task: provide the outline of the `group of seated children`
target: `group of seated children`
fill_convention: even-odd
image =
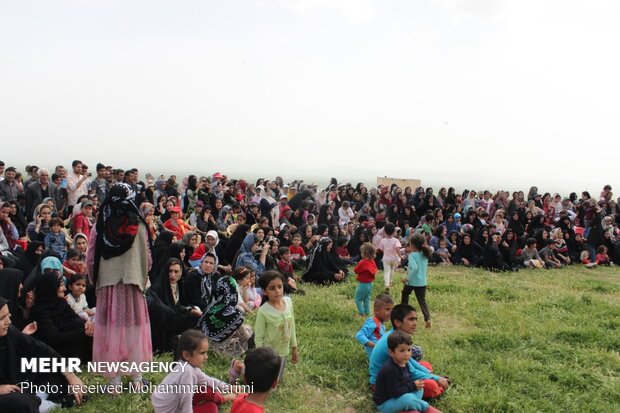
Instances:
[[[367,319],[355,337],[363,346],[369,357],[369,379],[373,392],[373,400],[381,413],[411,412],[440,413],[440,411],[430,405],[426,400],[437,398],[449,387],[449,379],[433,374],[433,369],[430,363],[421,360],[422,356],[421,350],[412,344],[411,336],[417,329],[417,314],[415,308],[407,304],[393,305],[393,301],[389,295],[381,294],[374,301],[375,316]],[[389,318],[393,328],[386,332],[383,324]]]
[[[239,388],[206,375],[201,368],[208,358],[209,341],[203,333],[197,330],[188,330],[179,336],[174,359],[184,366],[168,374],[153,393],[151,398],[155,413],[217,413],[221,404],[232,401],[231,413],[259,413],[264,412],[264,406],[271,390],[276,387],[281,373],[282,359],[274,350],[268,347],[260,347],[252,349],[247,353],[243,365],[243,380],[246,385],[252,385],[250,393],[239,393]],[[247,386],[240,390],[248,390]]]

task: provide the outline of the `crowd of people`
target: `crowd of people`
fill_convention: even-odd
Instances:
[[[394,330],[414,311],[407,301],[414,291],[428,328],[431,322],[425,295],[427,265],[454,265],[485,268],[494,271],[517,271],[522,268],[560,268],[567,265],[591,266],[620,264],[620,207],[607,184],[596,198],[585,191],[578,195],[542,194],[533,186],[528,194],[467,190],[420,188],[339,183],[334,177],[326,189],[297,180],[287,183],[280,177],[249,182],[219,174],[183,178],[146,175],[142,181],[138,169],[123,170],[97,163],[94,176],[83,162],[75,160],[69,170],[59,165],[53,171],[28,165],[23,174],[0,161],[0,295],[13,326],[0,331],[0,372],[11,366],[5,342],[38,340],[40,354],[57,354],[86,361],[150,361],[156,352],[177,352],[177,358],[199,368],[203,346],[231,358],[231,375],[241,378],[251,370],[239,358],[254,347],[272,349],[281,360],[299,361],[292,294],[304,294],[303,283],[326,284],[343,282],[353,270],[359,281],[355,297],[359,315],[370,316],[371,287],[378,269],[383,269],[384,296],[374,303],[375,312],[390,308]],[[382,379],[374,399],[382,411],[397,411],[390,406],[405,406],[389,400],[411,393],[420,401],[446,389],[449,382],[413,360],[411,375],[401,370],[406,363],[395,359],[389,374],[400,374],[400,380],[432,380],[438,383],[405,387],[406,393],[394,395]],[[364,323],[370,334],[358,336],[371,359],[371,383],[390,355],[411,344],[398,333],[390,343],[379,325],[391,317],[384,311]],[[395,313],[388,302],[398,267],[408,268],[400,306]],[[0,373],[0,403],[18,403],[5,397],[15,383],[15,375]],[[385,336],[381,358],[373,364],[370,350]],[[410,410],[433,411],[429,404],[415,402]],[[158,404],[154,397],[156,411],[174,411],[168,402]],[[226,402],[211,395],[201,406]],[[253,327],[245,321],[250,312],[258,313]],[[121,382],[120,374],[106,377],[113,386]],[[146,381],[140,374],[130,377],[136,385]],[[23,398],[23,404],[33,407],[33,398]],[[260,362],[270,363],[265,352]],[[196,373],[192,380],[207,380]],[[190,412],[194,402],[185,400]],[[195,334],[183,342],[183,334]],[[72,375],[61,380],[80,380]]]

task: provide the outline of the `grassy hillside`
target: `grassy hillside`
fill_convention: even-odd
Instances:
[[[430,267],[427,298],[433,318],[433,329],[425,330],[421,321],[413,342],[423,347],[425,356],[434,366],[437,373],[450,376],[455,384],[434,406],[446,412],[612,412],[620,410],[620,270],[616,268],[585,269],[579,266],[556,271],[534,270],[499,274],[453,267]],[[301,362],[297,366],[288,365],[285,380],[269,400],[267,412],[357,412],[375,412],[367,386],[367,363],[365,354],[353,337],[363,321],[356,313],[353,297],[356,283],[352,278],[343,284],[329,287],[304,286],[307,295],[294,297]],[[88,403],[80,409],[87,412],[130,411],[152,411],[148,395],[125,395],[113,399],[100,395],[93,395]],[[229,362],[212,354],[204,371],[223,379]],[[373,296],[382,291],[382,281],[379,274]],[[145,376],[158,384],[163,375],[153,374]],[[392,295],[400,303],[400,285]],[[90,375],[85,381],[91,383],[101,380]],[[409,302],[418,305],[413,294]]]

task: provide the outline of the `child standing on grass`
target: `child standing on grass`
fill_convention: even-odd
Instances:
[[[376,250],[375,246],[373,244],[366,242],[360,248],[360,253],[362,258],[356,266],[354,270],[357,276],[358,285],[356,289],[355,300],[359,315],[364,316],[370,315],[370,297],[373,283],[377,271],[377,267],[375,262]]]
[[[363,325],[356,334],[355,337],[363,346],[369,358],[377,341],[384,335],[386,331],[384,323],[389,320],[394,303],[391,297],[386,294],[380,294],[375,298],[374,305],[374,316],[367,319]]]
[[[296,364],[298,360],[297,340],[296,335],[294,314],[292,301],[290,297],[284,295],[284,289],[285,279],[278,271],[267,271],[259,277],[259,285],[266,297],[266,302],[259,308],[255,323],[255,345],[258,347],[268,346],[273,348],[281,357],[286,358],[290,352],[292,364]]]
[[[426,245],[425,238],[422,234],[416,233],[411,236],[407,247],[411,252],[408,257],[408,276],[402,280],[405,285],[402,292],[401,301],[402,304],[408,304],[409,297],[412,291],[415,293],[418,302],[424,316],[426,328],[431,328],[431,319],[429,310],[425,299],[427,280],[427,274],[428,262],[431,260],[432,254],[430,247]]]
[[[202,391],[198,393],[192,393],[188,391],[173,392],[156,390],[151,397],[155,413],[217,413],[221,404],[234,400],[237,395],[230,393],[227,384],[203,373],[201,368],[208,358],[209,343],[207,338],[201,331],[190,329],[179,336],[175,354],[175,360],[180,362],[184,365],[178,367],[178,371],[169,373],[160,384],[161,388],[176,386],[181,389],[190,389],[198,386]]]
[[[382,258],[384,273],[384,278],[385,292],[389,293],[392,286],[392,279],[394,274],[400,263],[400,255],[401,243],[394,237],[395,229],[395,225],[389,221],[383,228],[384,234],[384,238],[380,241],[379,248],[383,253],[383,258]]]
[[[246,356],[244,363],[245,364],[244,381],[245,385],[252,385],[253,392],[249,394],[240,394],[234,401],[231,408],[230,413],[264,413],[264,406],[268,398],[270,393],[277,385],[282,366],[283,360],[272,348],[265,347],[251,349]]]
[[[415,410],[427,413],[442,413],[430,405],[424,406],[425,402],[421,400],[425,383],[421,380],[414,380],[408,368],[408,364],[412,354],[412,341],[410,336],[402,331],[396,331],[389,336],[387,343],[389,358],[378,374],[373,399],[381,413],[395,413],[406,410]]]

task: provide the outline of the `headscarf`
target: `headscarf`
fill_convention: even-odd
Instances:
[[[47,270],[36,281],[34,290],[36,295],[36,299],[35,304],[32,309],[32,317],[35,321],[42,317],[54,317],[63,312],[68,303],[65,299],[58,297],[57,292],[59,286],[65,281],[58,270]]]
[[[252,247],[255,243],[255,233],[249,233],[245,238],[242,243],[236,263],[236,267],[240,267],[245,266],[249,268],[258,274],[258,268],[253,254],[251,250]]]
[[[327,244],[332,243],[333,243],[333,240],[328,236],[320,238],[320,239],[316,246],[311,252],[309,258],[308,256],[307,273],[312,267],[312,265],[317,256],[318,256],[323,253],[323,250]]]
[[[170,307],[174,307],[177,303],[175,303],[169,278],[169,268],[175,264],[180,265],[181,271],[181,276],[177,283],[177,287],[179,295],[178,305],[185,302],[183,285],[185,277],[185,272],[183,264],[178,258],[169,258],[161,269],[159,274],[154,284],[150,289],[157,294],[157,295],[163,303]]]
[[[23,272],[25,276],[29,275],[32,270],[38,263],[40,259],[40,254],[36,254],[36,251],[42,246],[44,250],[44,243],[40,241],[35,241],[30,242],[23,256],[19,262],[18,266]]]
[[[216,264],[212,273],[208,274],[204,272],[201,265],[196,268],[197,272],[201,275],[201,298],[202,302],[207,303],[207,307],[208,306],[213,296],[213,290],[217,280],[220,276],[217,270],[217,264]],[[211,253],[206,253],[201,260],[201,264],[209,256],[214,255]]]
[[[0,271],[0,309],[4,304],[8,303],[9,307],[9,312],[15,316],[18,314],[18,302],[19,286],[22,282],[23,278],[23,274],[20,270],[14,269],[4,269]],[[1,300],[5,300],[6,302],[2,304]]]
[[[132,246],[137,234],[139,223],[141,221],[146,225],[144,218],[140,215],[139,210],[135,202],[136,194],[133,188],[129,185],[125,183],[116,183],[110,189],[106,198],[101,206],[98,221],[96,225],[97,233],[93,281],[95,284],[97,279],[100,259],[108,259],[122,255],[129,250]]]
[[[61,276],[63,272],[63,269],[62,264],[60,260],[60,259],[54,256],[48,256],[42,260],[40,265],[41,269],[42,274],[43,273],[47,270],[55,270],[60,271]]]

